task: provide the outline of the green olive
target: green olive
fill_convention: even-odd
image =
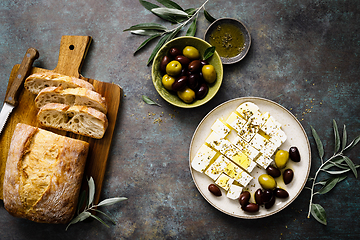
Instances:
[[[200,58],[200,54],[198,50],[195,47],[191,46],[186,46],[183,50],[183,55],[191,60],[199,59]]]
[[[174,60],[170,62],[166,65],[166,73],[171,76],[176,76],[180,74],[182,69],[182,66],[180,62],[175,60]]]
[[[202,68],[202,75],[204,80],[208,83],[213,83],[216,79],[216,72],[214,66],[210,65],[209,63],[208,65],[204,65]]]
[[[184,90],[180,91],[177,92],[178,97],[186,103],[190,103],[194,101],[195,97],[195,92],[191,89],[188,87],[187,86]]]
[[[170,91],[172,90],[172,85],[175,81],[175,78],[171,76],[170,76],[167,74],[165,74],[162,79],[162,83],[165,88],[166,89]]]
[[[272,189],[276,188],[277,184],[274,178],[271,176],[267,174],[263,174],[259,176],[258,179],[259,182],[262,187],[263,188],[268,190],[272,190]]]
[[[278,168],[281,169],[285,167],[289,159],[289,152],[288,152],[284,150],[278,150],[275,155],[275,163]]]

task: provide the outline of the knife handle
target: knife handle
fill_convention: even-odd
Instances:
[[[17,102],[17,98],[21,88],[25,79],[31,71],[33,62],[39,57],[39,54],[37,50],[33,48],[29,48],[26,53],[18,70],[14,80],[13,81],[8,92],[7,93],[4,101],[14,106],[16,106]]]

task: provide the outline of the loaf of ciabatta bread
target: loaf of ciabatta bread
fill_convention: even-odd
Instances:
[[[63,104],[53,103],[49,103],[40,108],[37,115],[37,121],[43,126],[72,132],[78,134],[98,139],[102,138],[107,128],[108,124],[107,118],[105,114],[97,110],[90,107],[82,106],[70,106]]]
[[[95,91],[94,86],[90,83],[86,81],[81,79],[52,72],[43,72],[39,73],[36,73],[32,74],[25,79],[24,86],[26,89],[32,93],[37,94],[43,89],[47,87],[57,87],[62,86],[63,89],[70,88],[74,88],[78,87],[90,89],[90,90]]]
[[[84,88],[70,88],[64,89],[61,87],[48,87],[41,90],[35,99],[35,104],[38,109],[45,105],[49,103],[58,103],[65,104],[71,106],[77,105],[81,106],[85,106],[93,108],[102,112],[105,114],[107,113],[107,107],[106,103],[105,98],[98,93],[94,91]]]
[[[13,216],[24,218],[37,222],[46,223],[68,223],[73,217],[76,209],[87,156],[89,147],[88,143],[83,141],[74,139],[56,134],[39,128],[20,123],[16,127],[13,134],[7,159],[3,187],[3,200],[5,209]]]

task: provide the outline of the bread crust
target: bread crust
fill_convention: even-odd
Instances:
[[[46,72],[36,73],[32,74],[25,79],[24,86],[27,90],[35,94],[37,94],[43,89],[46,87],[56,87],[61,86],[65,89],[66,88],[74,88],[78,87],[85,88],[90,90],[95,91],[95,90],[94,86],[90,83],[84,80],[77,78],[57,73],[52,72],[48,71],[50,72]]]
[[[85,106],[94,108],[106,114],[107,112],[107,107],[106,103],[105,98],[98,93],[94,91],[84,88],[72,88],[64,89],[60,86],[61,87],[48,87],[41,90],[35,99],[35,104],[37,108],[40,108],[46,104],[51,102],[54,103],[58,103],[65,104],[71,106],[77,105],[81,106]]]
[[[42,129],[19,123],[16,127],[11,142],[5,172],[3,188],[3,196],[4,206],[7,211],[14,216],[28,219],[36,222],[47,223],[60,223],[64,224],[70,221],[74,215],[76,208],[87,156],[89,147],[87,142],[66,137]],[[51,167],[43,170],[48,174],[50,179],[46,188],[43,192],[39,191],[40,186],[34,185],[28,186],[24,186],[24,172],[26,173],[28,167],[40,168],[43,166],[24,166],[24,159],[30,155],[36,157],[36,153],[34,149],[42,146],[36,146],[36,138],[37,134],[42,134],[48,138],[53,140],[52,144],[56,150],[56,157]],[[24,189],[26,188],[42,195],[31,205],[24,203]]]

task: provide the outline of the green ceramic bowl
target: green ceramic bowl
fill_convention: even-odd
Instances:
[[[169,91],[164,88],[162,84],[162,78],[164,74],[159,70],[161,61],[164,56],[168,54],[170,48],[175,47],[181,50],[187,46],[192,46],[198,49],[202,58],[206,49],[212,45],[199,38],[186,36],[176,38],[166,43],[158,52],[153,61],[152,70],[152,78],[155,88],[162,98],[173,105],[184,108],[192,108],[200,106],[206,103],[213,98],[218,91],[221,85],[223,77],[223,66],[220,57],[216,51],[212,57],[207,60],[210,64],[214,66],[217,74],[217,79],[213,84],[209,84],[209,90],[208,94],[204,98],[200,100],[196,100],[189,104],[184,102],[177,96],[176,92]]]

